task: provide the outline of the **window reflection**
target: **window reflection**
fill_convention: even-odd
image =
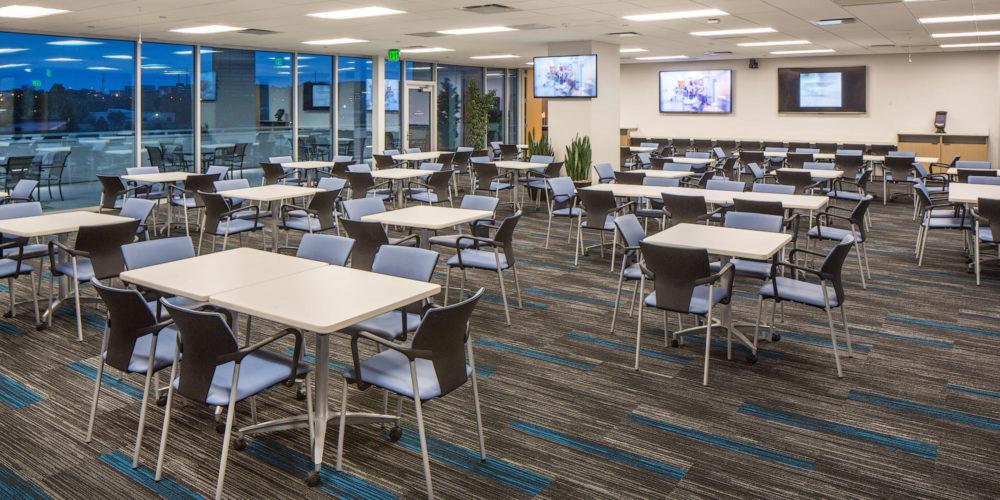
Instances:
[[[331,147],[332,142],[332,75],[333,57],[320,55],[298,55],[299,65],[298,73],[299,83],[299,119],[298,142],[299,150],[298,159],[303,160],[312,160],[329,161],[333,151]]]
[[[157,166],[162,170],[178,170],[186,167],[187,162],[183,152],[190,151],[193,145],[193,58],[191,46],[153,43],[143,43],[141,47],[142,62],[141,66],[142,80],[142,145],[141,152],[143,165]]]
[[[361,58],[337,57],[338,91],[338,154],[353,156],[356,162],[371,158],[372,150],[371,102],[372,68],[372,59]]]

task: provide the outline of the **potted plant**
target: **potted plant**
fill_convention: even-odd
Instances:
[[[592,151],[588,135],[581,138],[578,134],[566,149],[565,161],[564,166],[567,174],[574,182],[577,187],[584,187],[590,185],[590,174],[592,155]]]
[[[478,149],[485,148],[489,121],[489,115],[496,107],[499,101],[495,90],[491,90],[487,93],[481,92],[475,80],[470,80],[468,84],[466,107],[464,115],[466,138],[466,145]]]
[[[529,156],[539,155],[554,156],[554,151],[546,135],[536,142],[533,138],[533,131],[528,133],[527,139],[528,151]]]

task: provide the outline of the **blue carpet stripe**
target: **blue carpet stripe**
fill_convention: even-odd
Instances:
[[[874,276],[870,278],[866,278],[871,282],[880,282],[893,283],[911,286],[924,286],[960,290],[963,288],[957,285],[953,285],[937,282],[928,282],[881,277],[877,276]],[[856,273],[851,273],[848,277],[856,278],[860,278],[860,274]]]
[[[106,372],[102,378],[102,385],[132,398],[138,401],[142,400],[142,389],[111,376]],[[97,369],[82,362],[77,362],[67,365],[72,369],[92,380],[96,380]]]
[[[487,378],[496,372],[496,370],[492,368],[480,366],[476,366],[476,374],[481,378]],[[328,362],[329,368],[339,374],[347,367],[344,365],[332,362]],[[315,355],[304,354],[303,359],[309,363],[315,364],[316,360]],[[283,354],[291,357],[294,353],[294,349],[290,349],[283,350]]]
[[[588,371],[593,369],[595,366],[591,364],[569,360],[535,351],[506,344],[480,338],[475,341],[476,344],[503,350],[517,354],[569,367]]]
[[[757,353],[758,357],[778,360],[782,359],[783,354],[776,351],[767,350],[758,348]],[[752,351],[735,339],[732,346],[734,353],[749,355]],[[700,346],[705,346],[705,338],[696,336],[683,336],[685,343],[689,343]],[[717,351],[727,349],[726,341],[720,340],[712,340],[712,345],[711,349]],[[751,334],[752,341],[752,331]]]
[[[870,335],[893,339],[919,343],[940,347],[949,348],[954,348],[954,343],[925,339],[887,333],[853,327],[851,327],[850,330],[852,334],[861,334]],[[827,323],[817,322],[811,322],[810,325],[822,327],[827,327]]]
[[[250,456],[287,473],[304,477],[315,468],[310,457],[268,439],[257,439],[249,442],[243,452]],[[338,472],[332,467],[324,463],[319,472],[321,482],[317,489],[341,499],[382,499],[391,500],[398,497],[394,494],[342,472]]]
[[[924,458],[935,460],[937,451],[936,446],[908,439],[863,429],[803,415],[755,405],[747,403],[743,403],[738,411],[743,414],[755,416],[776,422],[796,427],[843,437]]]
[[[24,331],[16,326],[11,324],[0,320],[0,332],[9,335],[16,335],[24,333]]]
[[[948,384],[946,387],[947,389],[983,396],[1000,399],[1000,393],[994,392],[962,386]]]
[[[826,347],[831,347],[831,340],[828,338],[815,337],[776,329],[775,333],[779,333],[782,338]],[[852,342],[852,350],[866,354],[871,352],[871,345],[859,344],[856,342]],[[842,350],[846,351],[847,347],[846,341],[842,341],[838,340],[838,347]],[[838,329],[837,334],[838,339],[843,337],[843,331]]]
[[[12,408],[16,409],[45,400],[42,396],[32,391],[20,383],[0,374],[0,402]]]
[[[811,471],[813,466],[812,462],[771,450],[754,445],[707,433],[697,430],[654,419],[634,413],[627,415],[625,421],[638,423],[677,434],[703,443],[781,464],[806,471]]]
[[[522,259],[518,258],[516,262],[517,262],[518,266],[522,264],[535,267],[540,267],[550,269],[566,271],[574,271],[578,269],[573,266],[562,265],[539,261]]]
[[[539,494],[551,483],[551,479],[514,466],[498,459],[487,456],[486,460],[482,462],[478,451],[473,451],[453,444],[431,436],[426,436],[426,442],[428,455],[433,458],[511,488],[534,496]],[[414,452],[421,453],[418,431],[407,428],[403,428],[402,438],[396,443]],[[383,438],[388,439],[388,435],[384,433]]]
[[[578,334],[573,332],[568,332],[565,337],[619,350],[634,353],[635,346],[610,341],[603,339]],[[647,356],[668,361],[687,364],[692,360],[673,356],[650,350],[642,349],[641,354]]]
[[[848,393],[848,399],[886,408],[906,411],[924,416],[996,431],[1000,429],[1000,420],[945,409],[908,401],[855,390]]]
[[[487,378],[496,373],[497,370],[495,368],[477,365],[476,368],[476,375],[480,378]]]
[[[514,421],[510,427],[533,436],[619,463],[665,476],[678,481],[685,477],[686,471],[663,463],[638,456],[606,446],[573,437],[573,436],[523,421]]]
[[[44,493],[35,486],[4,466],[0,466],[0,497],[7,499],[30,500],[47,500],[51,498]]]
[[[1000,317],[978,314],[959,312],[958,314],[959,316],[973,318],[978,319],[982,319],[1000,322]]]
[[[561,292],[530,287],[524,289],[523,293],[579,302],[595,305],[605,306],[611,308],[615,305],[613,301],[598,299],[591,297],[585,297],[567,294]]]
[[[955,274],[923,270],[919,269],[912,269],[908,272],[920,275],[942,278],[959,279],[961,280],[972,281],[976,280],[974,275]],[[1000,283],[1000,280],[985,277],[981,277],[981,282]]]
[[[969,327],[935,321],[890,315],[885,317],[887,321],[898,322],[934,328],[956,332],[977,335],[992,337],[1000,337],[1000,331]]]
[[[196,499],[203,498],[184,486],[164,476],[159,482],[155,481],[155,471],[145,466],[140,465],[138,469],[132,469],[131,465],[132,459],[120,451],[114,451],[101,456],[100,460],[159,496],[169,500]]]
[[[84,325],[101,331],[105,330],[105,318],[99,315],[86,311],[81,311],[81,317]],[[76,320],[75,309],[71,308],[61,308],[56,311],[56,316],[68,319],[75,323]]]
[[[484,294],[481,298],[482,301],[503,306],[503,299],[498,295],[488,294]],[[531,301],[523,301],[524,310],[543,310],[548,309],[548,305],[530,302]],[[515,294],[508,297],[508,306],[513,308],[517,307],[516,292],[513,293]],[[453,297],[457,298],[457,292]]]

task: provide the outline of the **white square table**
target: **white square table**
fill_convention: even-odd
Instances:
[[[630,152],[635,153],[650,152],[657,151],[657,147],[645,146],[629,146]]]
[[[469,222],[485,219],[491,219],[494,215],[492,211],[456,208],[440,206],[419,205],[386,212],[373,214],[362,217],[362,221],[375,221],[387,225],[409,227],[420,230],[420,247],[429,249],[429,231],[443,229]]]
[[[815,180],[829,180],[841,178],[845,173],[841,170],[808,169],[798,168],[781,168],[776,170],[788,172],[795,171],[806,171],[810,173],[811,177]]]
[[[950,202],[956,203],[977,204],[979,198],[983,198],[1000,199],[1000,185],[973,184],[953,182],[948,184],[948,198]]]
[[[407,153],[392,155],[392,159],[398,161],[405,161],[410,162],[434,160],[438,158],[445,151],[428,151],[430,152]]]
[[[378,315],[430,297],[440,292],[440,285],[337,266],[327,266],[210,296],[209,302],[224,308],[284,324],[316,334],[315,371],[316,396],[311,414],[282,419],[271,423],[261,424],[240,431],[258,432],[308,426],[309,418],[313,422],[314,434],[311,446],[316,474],[322,466],[328,419],[340,417],[329,413],[329,335],[343,328]],[[396,416],[373,414],[352,414],[347,416],[349,424],[394,421]]]
[[[190,175],[196,175],[189,172],[173,171],[171,172],[164,172],[144,174],[132,174],[120,176],[122,179],[135,182],[156,183],[161,183],[166,184],[185,181]]]
[[[636,172],[643,173],[646,177],[659,178],[676,178],[678,179],[688,177],[695,174],[691,171],[658,170],[652,169],[639,169],[633,171]]]
[[[548,167],[549,163],[542,163],[522,161],[501,160],[492,162],[499,169],[511,170],[517,172],[523,172],[528,170],[541,169]],[[517,195],[517,189],[519,186],[518,177],[515,173],[513,181],[513,187],[514,193],[511,194],[516,201],[520,198]],[[516,204],[519,210],[520,206],[518,201]]]
[[[375,170],[371,172],[373,178],[378,179],[384,179],[392,182],[396,193],[395,198],[396,206],[402,206],[403,202],[403,180],[425,176],[429,176],[435,172],[434,170],[414,168],[389,168],[387,169]]]
[[[307,174],[307,182],[314,184],[315,170],[323,168],[332,168],[336,162],[328,161],[300,161],[296,162],[286,162],[279,164],[285,168],[289,168],[305,170]]]
[[[700,158],[678,157],[667,157],[666,159],[674,163],[683,164],[706,165],[714,162],[715,160],[711,158]]]
[[[734,198],[747,199],[761,201],[781,201],[784,208],[814,211],[826,207],[829,202],[828,196],[789,195],[785,194],[754,192],[744,192],[678,187],[668,187],[609,183],[590,186],[582,189],[604,191],[611,191],[615,196],[633,198],[660,198],[662,193],[666,193],[693,196],[697,195],[703,196],[708,203],[717,204],[726,204],[733,203]]]
[[[217,192],[224,197],[263,202],[271,202],[310,196],[322,190],[317,188],[280,184],[269,185],[222,191]],[[277,253],[278,241],[278,228],[277,224],[279,216],[276,210],[272,210],[271,219],[271,226],[273,239],[272,244],[272,251]]]

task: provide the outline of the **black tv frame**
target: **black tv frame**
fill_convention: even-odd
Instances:
[[[811,67],[777,68],[777,74],[778,112],[795,114],[812,113],[861,114],[867,113],[868,68],[864,65],[860,66],[826,67]],[[837,107],[801,107],[799,103],[800,95],[798,86],[799,76],[803,73],[828,73],[839,72],[843,74],[852,71],[862,73],[862,77],[855,80],[861,82],[861,92],[856,88],[852,90],[846,87],[842,87],[842,96],[861,95],[860,101],[851,106],[850,104]],[[794,75],[785,85],[790,85],[795,91],[786,96],[782,94],[783,84],[782,76]]]

